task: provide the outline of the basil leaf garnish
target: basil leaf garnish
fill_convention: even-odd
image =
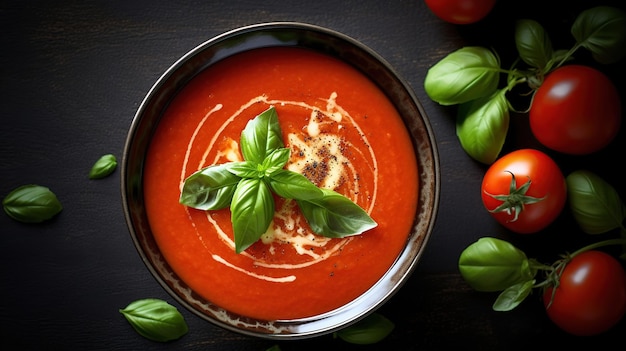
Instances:
[[[308,200],[297,200],[298,205],[312,230],[317,233],[327,237],[336,238],[360,234],[372,228],[376,227],[377,223],[371,219],[367,213],[363,209],[347,198],[337,192],[327,189],[322,189],[324,196],[320,198],[316,198]]]
[[[117,161],[116,157],[112,154],[105,154],[98,159],[94,164],[91,169],[89,173],[89,179],[100,179],[106,177],[115,171],[117,165]]]
[[[159,342],[165,342],[178,339],[188,332],[188,326],[182,315],[175,307],[160,299],[149,298],[134,301],[125,308],[118,310],[127,320],[135,330],[139,334],[151,340]]]
[[[275,207],[274,201],[270,189],[265,182],[257,178],[245,178],[240,181],[237,186],[231,204],[231,219],[234,235],[236,252],[239,253],[245,250],[260,238],[262,234],[266,232],[273,218]]]
[[[308,200],[317,198],[321,198],[324,194],[322,190],[316,186],[307,178],[302,174],[283,169],[275,172],[272,175],[269,182],[270,186],[275,193],[281,197],[289,199],[304,200]]]
[[[274,108],[270,108],[248,122],[241,135],[240,145],[243,156],[245,160],[254,162],[258,164],[262,164],[268,154],[275,149],[283,147],[282,132],[278,120],[277,114]]]
[[[179,202],[184,205],[201,210],[212,210],[230,207],[235,246],[235,252],[240,253],[256,242],[268,229],[273,219],[275,208],[273,193],[283,198],[296,200],[312,230],[319,235],[336,238],[359,234],[377,226],[376,222],[359,206],[339,193],[318,187],[303,175],[289,170],[283,169],[290,159],[290,149],[283,146],[282,133],[274,107],[270,108],[247,123],[241,135],[240,146],[245,161],[209,166],[193,173],[184,182]]]
[[[230,163],[228,167],[228,171],[237,176],[241,178],[262,178],[264,174],[262,168],[261,170],[259,165],[253,162],[247,161],[240,162],[236,162]]]
[[[263,161],[263,162],[260,168],[264,173],[264,175],[271,176],[275,172],[282,169],[287,163],[289,159],[290,155],[290,148],[277,148],[279,149],[272,150]]]
[[[338,331],[334,333],[334,337],[338,337],[343,340],[349,343],[364,345],[377,343],[389,335],[395,327],[394,323],[382,315],[375,312],[366,317],[362,320],[352,325]]]
[[[241,178],[228,171],[232,164],[222,164],[207,167],[190,175],[184,182],[179,202],[187,206],[202,210],[215,210],[229,207],[237,185]]]
[[[49,188],[34,184],[29,184],[18,187],[9,193],[3,200],[3,207],[5,212],[12,218],[18,221],[26,223],[38,223],[50,219],[60,212],[63,208],[60,202],[54,193]]]

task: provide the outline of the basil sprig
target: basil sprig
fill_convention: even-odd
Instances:
[[[568,50],[555,49],[547,33],[539,22],[528,19],[516,21],[514,38],[519,57],[509,69],[503,68],[495,51],[484,47],[473,46],[463,47],[447,55],[429,69],[424,80],[424,90],[432,100],[442,105],[458,105],[456,127],[457,136],[463,149],[474,159],[485,164],[493,163],[502,150],[509,126],[509,111],[518,112],[510,102],[508,96],[520,83],[527,86],[521,90],[529,97],[542,83],[545,76],[573,58],[574,53],[583,48],[587,50],[597,62],[605,64],[614,63],[626,57],[626,12],[616,7],[604,6],[596,6],[580,13],[572,24],[570,31],[576,43]],[[502,75],[506,75],[506,83],[501,82]]]
[[[219,164],[206,167],[195,172],[185,179],[179,200],[181,204],[200,210],[216,210],[230,207],[236,253],[240,253],[256,242],[268,229],[274,216],[275,206],[273,193],[283,198],[295,200],[312,230],[322,236],[337,238],[360,234],[378,225],[360,206],[333,190],[319,188],[303,175],[284,168],[290,158],[290,149],[285,147],[282,137],[282,133],[275,108],[271,107],[250,121],[241,133],[240,146],[244,161]]]
[[[117,161],[116,157],[112,154],[105,154],[98,159],[93,165],[89,173],[89,179],[99,179],[104,178],[114,172],[117,166]]]
[[[153,341],[164,342],[175,340],[185,335],[188,331],[188,326],[182,314],[173,306],[162,300],[153,298],[147,298],[138,300],[131,302],[126,308],[118,310],[128,321],[136,332],[145,337]]]
[[[38,223],[50,219],[60,212],[63,208],[57,197],[49,188],[34,184],[29,184],[18,187],[9,193],[3,200],[3,209],[10,217],[18,221],[26,223]]]
[[[492,306],[493,310],[503,312],[513,310],[518,306],[531,294],[533,289],[545,289],[558,286],[561,275],[566,265],[576,256],[584,252],[614,245],[626,245],[626,238],[608,239],[587,245],[571,253],[564,254],[557,260],[549,264],[542,263],[533,258],[528,258],[524,252],[509,242],[501,239],[490,237],[482,237],[464,249],[459,258],[458,265],[459,271],[466,282],[476,291],[491,292],[500,292]],[[540,271],[544,277],[539,276]]]

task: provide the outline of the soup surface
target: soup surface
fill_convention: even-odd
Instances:
[[[264,320],[294,319],[317,315],[336,309],[360,296],[380,279],[394,262],[406,242],[415,217],[418,194],[417,164],[411,140],[397,111],[375,84],[352,67],[334,58],[301,48],[273,47],[253,50],[230,57],[208,68],[190,82],[169,105],[154,135],[148,152],[143,179],[147,214],[154,236],[168,263],[184,282],[206,299],[236,314]],[[294,201],[277,198],[273,223],[260,240],[240,254],[235,253],[229,210],[203,211],[180,205],[179,198],[184,180],[195,171],[210,165],[243,160],[239,148],[240,135],[247,122],[271,106],[276,108],[285,146],[291,148],[291,156],[286,168],[303,174],[318,186],[332,189],[348,197],[368,212],[379,226],[360,235],[332,239],[313,234]]]

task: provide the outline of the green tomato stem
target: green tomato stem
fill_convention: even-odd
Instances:
[[[596,249],[600,247],[612,245],[626,245],[626,238],[621,238],[617,239],[612,239],[596,242],[592,244],[585,246],[581,248],[569,255],[571,257],[569,258],[574,257],[579,254],[590,250]]]

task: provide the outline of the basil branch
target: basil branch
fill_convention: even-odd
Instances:
[[[244,161],[209,166],[195,172],[185,180],[179,201],[181,204],[200,210],[216,210],[230,207],[236,253],[241,253],[257,241],[268,229],[272,221],[275,209],[273,193],[283,198],[295,200],[311,229],[317,234],[328,237],[337,238],[360,234],[377,226],[376,222],[360,207],[349,199],[332,190],[319,188],[303,175],[284,168],[289,159],[291,149],[285,148],[282,138],[282,133],[275,108],[271,107],[247,123],[239,140]]]

